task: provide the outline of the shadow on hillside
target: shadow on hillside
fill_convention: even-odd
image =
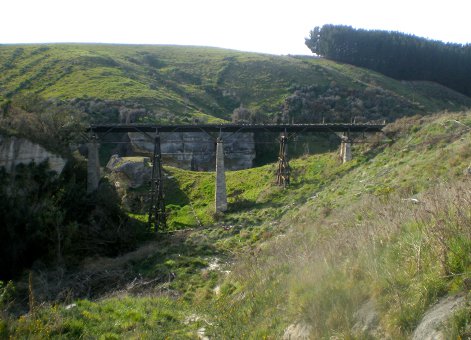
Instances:
[[[228,203],[228,213],[233,213],[244,212],[244,211],[260,209],[267,208],[278,208],[284,206],[285,204],[277,202],[255,202],[251,200],[245,199],[238,199],[237,201],[229,202]]]
[[[172,204],[180,206],[188,205],[190,202],[188,195],[182,190],[180,188],[178,181],[172,176],[165,176],[163,185],[164,189],[165,200],[166,204]]]
[[[386,143],[378,145],[374,147],[363,153],[363,156],[367,162],[373,159],[381,153],[383,152],[385,148],[393,143],[394,142],[388,142],[390,143]]]

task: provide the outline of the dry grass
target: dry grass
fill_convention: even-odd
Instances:
[[[246,329],[257,330],[258,334],[263,334],[263,326],[253,324],[253,320],[258,320],[257,314],[272,313],[272,322],[265,324],[281,334],[283,327],[294,320],[306,322],[313,327],[314,339],[332,335],[351,336],[351,330],[355,321],[354,314],[362,303],[370,299],[377,300],[379,304],[381,325],[384,330],[395,337],[407,336],[413,329],[428,306],[434,303],[439,296],[461,288],[461,281],[470,276],[471,252],[471,182],[457,182],[452,184],[440,184],[413,199],[406,199],[394,196],[387,199],[370,196],[342,210],[336,209],[327,217],[311,222],[300,223],[286,235],[274,239],[258,254],[248,254],[232,274],[230,281],[237,282],[235,293],[223,298],[221,319],[230,324],[220,335],[229,336]],[[231,314],[230,322],[225,318]]]

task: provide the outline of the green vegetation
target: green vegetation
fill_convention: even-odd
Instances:
[[[397,32],[374,30],[355,29],[349,26],[327,24],[321,27],[316,27],[310,32],[310,36],[306,41],[306,45],[316,54],[339,62],[343,62],[377,71],[396,79],[409,80],[423,80],[434,81],[467,95],[471,95],[471,90],[468,80],[471,75],[471,44],[462,45],[431,40]]]
[[[77,301],[72,308],[68,309],[57,305],[47,309],[41,309],[33,319],[21,317],[18,321],[15,337],[52,338],[63,338],[72,339],[81,338],[120,339],[166,339],[170,338],[187,339],[194,339],[195,332],[204,321],[191,322],[188,327],[182,328],[187,316],[184,305],[167,298],[155,299],[147,297],[116,297],[99,303],[82,300]]]
[[[451,337],[469,335],[469,284],[471,268],[471,222],[469,173],[471,158],[471,119],[470,112],[424,116],[411,115],[470,106],[470,98],[429,82],[400,82],[371,71],[318,58],[261,55],[210,48],[163,46],[65,45],[0,46],[0,126],[3,134],[26,136],[72,159],[61,177],[49,172],[45,165],[19,166],[14,177],[0,171],[0,267],[0,338],[157,338],[194,339],[207,335],[215,339],[250,338],[280,338],[290,325],[302,324],[313,338],[409,338],[427,309],[445,295],[458,294],[466,298],[468,304],[453,315],[444,326]],[[85,194],[85,170],[80,155],[69,148],[83,139],[78,131],[91,122],[158,122],[290,121],[394,119],[410,115],[387,126],[384,135],[372,137],[371,144],[354,144],[354,160],[342,165],[329,139],[318,135],[314,156],[305,151],[314,145],[302,140],[290,144],[290,155],[307,154],[291,160],[292,182],[286,190],[275,185],[276,164],[226,173],[229,210],[223,214],[214,214],[214,172],[192,172],[165,166],[164,184],[168,215],[168,230],[159,235],[146,234],[145,186],[127,190],[128,201],[140,203],[139,209],[125,212],[112,179],[104,180],[96,194]],[[357,314],[363,305],[370,304],[378,323],[363,331]],[[105,146],[101,156],[110,153],[112,146]],[[267,151],[264,158],[274,159]]]
[[[83,256],[103,255],[112,256],[133,248],[145,233],[145,226],[130,220],[120,208],[117,194],[112,186],[104,181],[96,193],[87,195],[86,190],[86,173],[84,164],[71,160],[60,176],[49,170],[46,162],[39,164],[20,165],[16,167],[14,175],[6,173],[5,169],[0,169],[0,241],[0,279],[18,278],[24,268],[29,268],[38,261],[44,264],[68,265],[72,266],[81,262]]]
[[[237,288],[232,294],[220,297],[215,303],[217,324],[225,326],[212,329],[216,338],[232,338],[244,333],[246,337],[281,336],[288,325],[297,322],[309,325],[312,329],[312,338],[328,338],[334,334],[342,338],[356,336],[363,338],[372,334],[354,334],[355,313],[366,301],[375,301],[380,323],[374,337],[390,336],[400,338],[410,335],[426,310],[443,295],[463,291],[463,280],[471,274],[470,235],[469,184],[458,180],[469,165],[469,115],[446,115],[432,120],[416,119],[399,121],[388,129],[399,139],[379,153],[375,152],[358,157],[327,186],[293,213],[282,218],[280,223],[291,227],[284,238],[271,240],[257,257],[247,256],[227,280]],[[461,332],[469,328],[469,320],[464,322],[461,315]]]
[[[467,182],[468,170],[471,160],[470,146],[471,116],[467,113],[401,119],[387,127],[386,132],[394,141],[387,143],[377,138],[371,145],[357,144],[354,149],[354,161],[341,165],[335,152],[292,159],[293,176],[292,185],[285,190],[274,186],[275,164],[226,174],[230,210],[222,216],[213,215],[213,174],[192,172],[166,167],[168,202],[171,229],[194,228],[186,231],[174,230],[130,253],[114,258],[95,258],[80,270],[69,272],[76,285],[101,286],[102,299],[70,299],[39,306],[39,297],[45,295],[39,279],[44,273],[34,273],[32,294],[37,301],[26,315],[14,318],[10,303],[0,328],[5,336],[67,338],[85,337],[120,338],[197,338],[199,332],[214,338],[280,338],[290,324],[299,323],[309,326],[312,338],[360,338],[408,338],[428,308],[447,294],[469,294],[468,281],[471,274],[471,212],[469,205],[471,188]],[[463,336],[469,332],[469,310],[467,306],[451,317],[445,326],[448,335]],[[369,331],[361,331],[356,313],[368,301],[377,315],[377,324]],[[98,273],[107,273],[106,284]],[[18,297],[10,287],[8,296]],[[72,287],[64,283],[63,290]]]
[[[304,57],[274,56],[203,47],[127,45],[54,44],[50,45],[0,45],[0,105],[8,109],[8,103],[17,96],[35,94],[49,101],[67,103],[87,115],[88,122],[171,121],[190,123],[195,119],[214,123],[217,119],[230,120],[233,110],[243,105],[257,121],[287,120],[296,122],[330,120],[349,120],[352,112],[364,119],[392,119],[400,116],[449,109],[457,110],[471,105],[470,99],[451,91],[434,98],[424,95],[434,90],[440,92],[441,88],[434,84],[410,83],[401,83],[368,70],[342,65],[323,59]],[[303,98],[309,100],[300,106]]]

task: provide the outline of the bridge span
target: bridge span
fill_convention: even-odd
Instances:
[[[234,133],[241,132],[283,132],[292,133],[315,132],[332,132],[336,133],[341,132],[361,133],[366,132],[380,132],[386,124],[374,124],[366,123],[362,124],[352,123],[322,123],[318,124],[191,124],[164,124],[111,124],[91,125],[86,132],[97,133],[115,133],[138,132],[148,133],[163,132],[204,132],[209,133],[230,132]]]
[[[164,228],[166,219],[163,186],[162,155],[160,144],[160,133],[187,132],[202,132],[213,138],[216,145],[216,177],[215,208],[216,212],[223,212],[227,210],[227,201],[224,160],[224,138],[239,133],[260,133],[265,132],[280,133],[280,149],[278,159],[277,184],[285,187],[289,185],[290,177],[290,168],[287,156],[287,148],[288,142],[292,136],[303,133],[332,133],[339,135],[341,141],[340,152],[340,157],[343,162],[351,161],[351,145],[353,141],[352,134],[376,133],[381,132],[386,124],[366,123],[361,124],[353,123],[322,123],[318,124],[175,124],[108,124],[92,125],[86,130],[90,136],[90,141],[88,145],[88,172],[87,191],[92,192],[98,188],[100,177],[100,167],[98,155],[99,139],[111,133],[141,133],[154,142],[154,149],[152,159],[152,173],[150,194],[149,223],[154,225],[156,230]]]

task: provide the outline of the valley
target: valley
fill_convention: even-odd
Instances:
[[[2,277],[0,283],[0,338],[194,339],[316,339],[425,338],[423,319],[436,306],[456,301],[436,320],[443,338],[465,338],[470,335],[471,223],[470,191],[471,155],[471,98],[432,82],[398,81],[375,72],[321,58],[267,55],[201,47],[58,44],[48,45],[0,46],[0,134],[12,138],[25,138],[68,160],[60,175],[49,172],[47,163],[18,165],[13,176],[2,170],[0,174],[2,228]],[[387,121],[382,133],[352,145],[352,160],[343,163],[339,156],[340,140],[324,135],[287,144],[292,177],[288,187],[276,186],[278,143],[256,147],[257,156],[269,156],[248,168],[226,171],[227,212],[214,211],[215,175],[211,165],[199,172],[168,159],[162,163],[168,228],[160,233],[149,232],[147,222],[148,181],[118,169],[126,162],[144,164],[149,152],[140,154],[128,146],[133,136],[119,135],[119,144],[102,146],[99,163],[105,175],[95,192],[86,194],[86,153],[82,151],[86,135],[70,131],[84,131],[91,124],[145,123],[184,124],[238,122],[242,124],[353,122]],[[105,172],[111,155],[118,155]]]

